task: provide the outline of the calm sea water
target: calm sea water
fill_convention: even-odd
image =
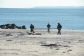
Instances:
[[[26,25],[27,28],[29,28],[29,26],[31,23],[35,25],[36,28],[46,28],[46,24],[49,23],[51,24],[52,28],[56,28],[58,22],[60,22],[62,24],[63,28],[63,29],[67,29],[80,30],[84,30],[84,8],[73,8],[75,9],[71,8],[56,8],[48,9],[50,8],[44,9],[43,9],[39,8],[41,9],[37,8],[38,9],[34,8],[30,9],[24,8],[0,8],[0,24],[2,24],[11,23],[9,24],[14,23],[17,25]]]

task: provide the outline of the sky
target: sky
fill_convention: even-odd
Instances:
[[[84,6],[84,0],[0,0],[0,8],[28,8],[39,7],[43,6],[41,7],[46,6]]]

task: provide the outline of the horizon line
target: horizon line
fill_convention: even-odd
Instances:
[[[84,6],[38,6],[36,7],[30,7],[31,10],[31,8],[54,8],[58,7],[59,8],[66,7],[67,8],[72,7],[76,8],[74,7],[84,7]],[[1,7],[0,8],[29,8],[29,7]]]

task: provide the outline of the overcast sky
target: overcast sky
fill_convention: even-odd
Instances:
[[[84,6],[84,0],[0,0],[0,8],[29,8],[36,7],[40,7],[43,6],[41,7],[46,6]]]

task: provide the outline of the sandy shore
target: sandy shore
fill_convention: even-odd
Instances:
[[[62,30],[62,35],[57,35],[57,31],[56,29],[52,29],[50,33],[49,32],[48,34],[46,29],[36,29],[35,32],[37,33],[41,33],[41,35],[30,35],[28,34],[29,30],[22,30],[14,29],[16,30],[11,29],[10,31],[10,29],[4,30],[0,29],[0,56],[84,56],[84,30]]]

